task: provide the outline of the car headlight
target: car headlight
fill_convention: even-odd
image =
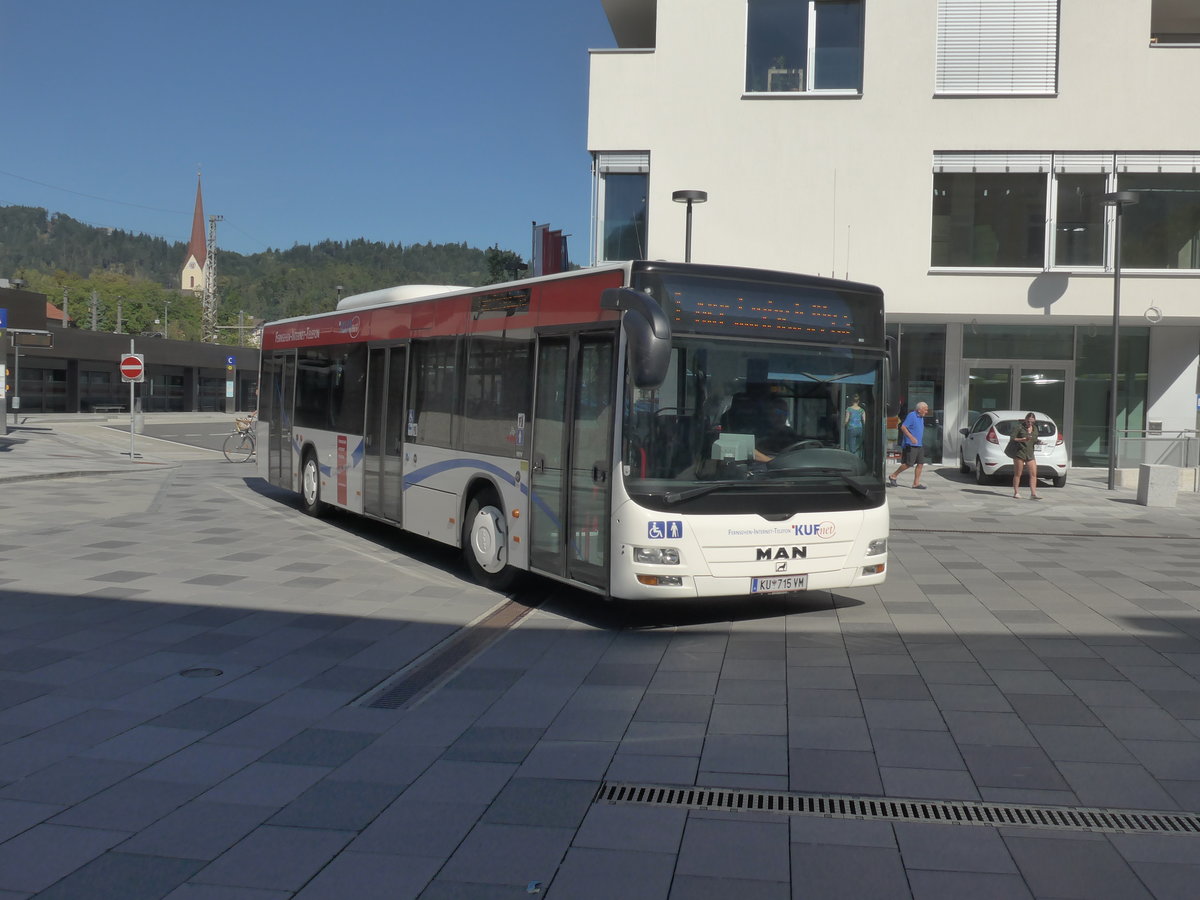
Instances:
[[[680,561],[678,549],[674,548],[651,548],[633,547],[633,557],[635,563],[662,565],[678,565]]]
[[[887,539],[873,539],[868,544],[866,555],[871,556],[885,554],[887,551]]]

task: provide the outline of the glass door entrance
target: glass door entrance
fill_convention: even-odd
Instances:
[[[1073,427],[1072,416],[1074,396],[1074,363],[1061,360],[1043,362],[1023,360],[1018,363],[1002,360],[966,360],[964,364],[967,371],[967,420],[961,427],[969,427],[981,413],[999,409],[1010,409],[1022,412],[1034,411],[1049,415],[1069,442]]]

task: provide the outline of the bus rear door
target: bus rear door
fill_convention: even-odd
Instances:
[[[402,523],[403,456],[402,452],[407,356],[406,347],[370,348],[368,362],[366,410],[364,433],[364,513]]]

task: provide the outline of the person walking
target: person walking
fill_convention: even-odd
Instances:
[[[908,415],[900,426],[901,436],[901,464],[888,479],[888,487],[898,487],[897,477],[910,467],[914,469],[914,480],[912,488],[922,490],[927,488],[920,483],[924,465],[923,446],[924,419],[928,412],[928,404],[922,401]]]
[[[865,423],[865,409],[861,406],[859,395],[855,394],[845,412],[843,424],[846,438],[846,447],[848,451],[857,455],[861,458],[863,454],[863,435]]]
[[[1038,435],[1036,424],[1036,415],[1030,411],[1024,418],[1017,428],[1010,440],[1015,444],[1013,487],[1013,498],[1019,498],[1019,488],[1023,472],[1028,470],[1028,478],[1031,500],[1041,500],[1037,492],[1037,466],[1035,454]]]

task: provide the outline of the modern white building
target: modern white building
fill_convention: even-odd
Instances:
[[[830,275],[878,284],[887,296],[889,329],[899,339],[899,379],[891,413],[925,399],[940,419],[935,438],[946,462],[957,460],[959,433],[979,410],[1010,407],[1045,411],[1061,422],[1075,465],[1107,465],[1115,288],[1120,298],[1117,421],[1121,466],[1159,457],[1165,435],[1196,432],[1200,343],[1200,123],[1192,99],[1200,80],[1200,1],[1188,0],[601,0],[618,47],[592,51],[588,143],[594,162],[592,261],[624,258],[683,259],[686,209],[671,200],[675,190],[704,190],[708,201],[692,208],[691,260]],[[1120,279],[1113,273],[1117,209],[1122,210]],[[1136,205],[1106,205],[1105,194],[1134,191]]]

